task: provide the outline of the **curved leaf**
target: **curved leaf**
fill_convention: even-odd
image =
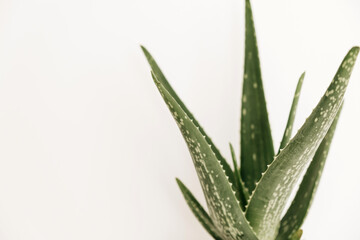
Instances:
[[[284,148],[289,141],[291,137],[292,131],[296,113],[298,103],[302,86],[305,75],[305,71],[301,76],[299,80],[296,88],[295,93],[292,104],[288,119],[288,120],[284,133],[278,152],[280,152],[280,150]]]
[[[260,180],[250,200],[246,215],[258,237],[263,240],[274,239],[280,223],[280,217],[286,203],[295,184],[308,161],[313,158],[314,154],[331,125],[343,101],[343,97],[356,59],[359,52],[359,47],[353,47],[346,56],[326,92],[318,104],[299,131],[274,160]]]
[[[314,156],[314,157],[305,174],[294,199],[292,203],[284,217],[282,218],[279,231],[277,238],[279,240],[285,240],[289,239],[292,235],[298,231],[304,221],[311,204],[316,192],[318,184],[320,180],[324,166],[333,137],[341,110],[340,109],[328,132],[322,141]]]
[[[216,156],[220,161],[224,169],[226,174],[229,178],[229,181],[233,184],[235,184],[235,179],[231,168],[225,159],[221,154],[219,150],[216,147],[200,125],[178,96],[169,83],[156,62],[152,56],[147,49],[143,46],[141,46],[141,48],[151,68],[153,73],[156,77],[157,79],[162,85],[169,93],[180,106],[187,115],[192,119],[194,124],[198,127],[200,132],[204,135],[206,140],[211,147]]]
[[[207,213],[193,195],[185,185],[178,179],[176,179],[178,185],[189,207],[195,216],[202,225],[213,238],[217,240],[221,240],[217,233],[218,230],[217,230],[208,214]]]
[[[204,193],[212,221],[221,234],[221,238],[225,240],[256,240],[257,238],[247,221],[233,190],[223,169],[219,161],[204,136],[196,125],[162,84],[157,80],[155,75],[151,74],[163,98],[174,118],[187,144]]]
[[[241,120],[241,177],[250,193],[252,192],[261,175],[266,169],[268,164],[272,162],[274,155],[274,151],[264,93],[261,74],[255,30],[250,2],[250,0],[246,0],[245,15],[245,60],[243,84]]]

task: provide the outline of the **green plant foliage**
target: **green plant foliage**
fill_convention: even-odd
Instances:
[[[240,159],[236,158],[234,149],[230,143],[233,166],[233,170],[200,125],[172,88],[150,53],[143,46],[142,49],[150,65],[153,80],[175,120],[189,149],[206,201],[208,212],[203,208],[181,181],[177,179],[178,184],[192,212],[207,231],[216,240],[300,240],[302,233],[301,226],[305,218],[315,194],[328,153],[341,109],[346,88],[359,51],[359,47],[353,47],[345,57],[324,95],[305,122],[292,139],[292,130],[301,89],[304,78],[304,73],[299,79],[285,130],[279,149],[279,153],[275,156],[261,75],[255,31],[250,1],[245,0],[245,57],[240,130]],[[308,167],[294,199],[286,213],[282,218],[282,214],[290,195],[306,166]]]
[[[241,175],[244,182],[250,193],[253,191],[257,182],[260,178],[262,173],[266,170],[268,164],[272,162],[274,155],[274,149],[272,140],[265,99],[261,75],[257,44],[252,12],[251,8],[250,1],[246,0],[245,15],[245,58],[243,84],[242,104],[241,115]]]
[[[297,108],[298,103],[302,86],[305,75],[305,71],[301,76],[298,82],[293,100],[287,123],[282,140],[280,144],[279,151],[285,147],[289,141],[290,140],[294,122]]]
[[[153,73],[152,76],[157,87],[174,118],[187,144],[204,193],[213,223],[219,229],[222,239],[233,240],[241,239],[248,240],[253,240],[257,239],[248,222],[247,221],[233,190],[221,165],[215,154],[203,135],[193,121],[184,111],[163,85],[157,79]]]
[[[141,46],[143,52],[146,57],[154,75],[155,75],[157,79],[171,95],[175,100],[181,107],[184,112],[192,119],[193,123],[197,126],[199,130],[205,137],[205,139],[211,147],[211,148],[216,156],[220,161],[226,174],[229,178],[229,180],[231,184],[235,184],[235,180],[233,172],[225,159],[221,154],[220,152],[213,143],[210,137],[208,137],[208,136],[200,125],[178,96],[169,83],[162,72],[152,56],[147,49],[143,46]],[[234,191],[239,191],[236,189],[234,189]]]
[[[212,221],[212,220],[207,213],[193,195],[183,183],[178,179],[176,179],[177,182],[179,187],[182,192],[185,199],[189,207],[193,213],[199,221],[212,237],[217,240],[221,240],[217,233],[217,229],[214,225]]]
[[[342,103],[344,95],[352,69],[359,51],[359,47],[354,47],[347,54],[329,87],[316,107],[298,132],[274,160],[265,172],[258,183],[253,195],[250,197],[250,201],[246,213],[247,217],[254,229],[260,239],[272,239],[275,237],[280,220],[281,215],[290,194],[303,169],[308,162],[314,155],[319,145],[327,132],[335,117]]]
[[[239,194],[240,204],[243,210],[245,211],[245,207],[247,204],[247,200],[249,199],[249,195],[248,191],[244,185],[244,183],[241,179],[241,177],[239,169],[237,164],[237,160],[235,154],[233,146],[230,143],[230,149],[234,167],[235,186],[239,191],[237,193]]]
[[[304,176],[296,195],[290,207],[284,217],[282,218],[278,235],[276,240],[285,240],[290,238],[301,226],[311,205],[311,203],[316,192],[318,184],[319,183],[324,166],[335,131],[341,110],[341,108],[327,133],[316,152],[314,157]]]

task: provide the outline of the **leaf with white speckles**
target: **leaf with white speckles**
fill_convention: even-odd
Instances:
[[[234,150],[232,144],[229,144],[234,167],[235,186],[238,189],[237,194],[239,194],[238,198],[240,202],[240,204],[243,210],[245,211],[245,206],[247,205],[247,201],[249,197],[249,194],[242,181],[237,163],[237,161]]]
[[[147,49],[143,46],[141,46],[141,48],[153,72],[157,79],[169,93],[181,107],[186,114],[192,119],[194,124],[199,128],[200,132],[204,135],[206,140],[211,147],[213,151],[221,162],[226,174],[229,178],[229,181],[233,184],[235,183],[235,179],[231,168],[225,159],[221,154],[219,150],[216,147],[200,125],[178,96],[169,83],[156,62],[152,56]]]
[[[177,102],[157,78],[152,74],[154,81],[158,88],[163,98],[174,118],[186,142],[192,158],[199,179],[203,190],[208,207],[211,219],[221,235],[220,237],[225,240],[257,240],[257,238],[247,221],[233,190],[221,165],[205,137],[201,132],[198,127]]]
[[[246,0],[245,15],[245,59],[243,85],[241,119],[241,177],[249,191],[251,193],[255,187],[256,182],[260,179],[261,175],[266,169],[268,164],[272,162],[274,155],[274,151],[273,144],[267,110],[262,81],[255,30],[250,2],[250,0]]]
[[[295,93],[292,104],[288,119],[288,120],[284,133],[279,149],[279,151],[284,148],[289,141],[291,137],[296,112],[299,99],[302,86],[305,75],[305,72],[304,72],[299,79],[295,92]]]
[[[211,219],[207,213],[193,195],[187,187],[178,179],[176,179],[178,185],[189,207],[193,213],[202,225],[206,230],[213,238],[217,240],[221,240],[217,233],[218,231],[214,225]]]
[[[298,132],[274,160],[260,180],[250,200],[247,208],[246,215],[258,237],[263,240],[270,240],[275,238],[279,227],[281,214],[290,195],[292,190],[305,166],[313,157],[316,151],[331,125],[343,101],[343,97],[354,65],[359,51],[359,47],[353,47],[347,54],[339,68],[332,82],[316,107]]]
[[[305,174],[295,197],[291,205],[284,216],[281,221],[279,232],[276,240],[286,240],[290,238],[301,226],[304,221],[313,199],[317,189],[317,187],[321,177],[323,169],[334,134],[339,116],[342,109],[340,109],[328,132],[322,141],[314,156],[314,157]]]

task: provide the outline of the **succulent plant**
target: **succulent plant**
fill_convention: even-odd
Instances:
[[[245,0],[245,59],[241,113],[240,150],[240,160],[236,158],[233,148],[230,144],[233,169],[221,154],[195,118],[174,91],[150,53],[143,46],[142,49],[152,69],[151,74],[156,85],[175,120],[188,146],[207,203],[208,211],[204,209],[189,190],[180,180],[176,179],[188,205],[201,224],[214,239],[221,240],[283,240],[288,239],[297,240],[301,238],[302,232],[301,227],[315,194],[329,150],[343,102],[344,94],[359,51],[359,47],[353,47],[346,55],[328,88],[319,102],[305,122],[295,135],[291,139],[293,124],[301,88],[305,73],[301,75],[297,85],[286,128],[278,152],[274,150],[263,87],[255,32],[250,1]],[[306,167],[307,169],[289,209],[283,214],[287,202],[293,190]]]

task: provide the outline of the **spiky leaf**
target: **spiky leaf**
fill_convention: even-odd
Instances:
[[[302,86],[305,75],[305,71],[301,76],[299,80],[296,88],[295,93],[292,104],[288,119],[288,120],[283,136],[279,149],[279,151],[284,148],[289,141],[291,137],[292,131],[296,113],[298,103]]]
[[[312,159],[321,142],[331,125],[342,103],[344,94],[357,56],[359,52],[359,47],[353,47],[346,56],[326,92],[318,104],[299,131],[289,143],[274,160],[265,173],[259,182],[250,200],[246,215],[258,237],[263,240],[274,239],[279,226],[281,213],[290,194],[303,169],[310,159]]]
[[[217,240],[221,240],[217,233],[218,231],[214,225],[211,219],[207,213],[201,205],[196,199],[187,187],[178,179],[176,179],[178,185],[189,207],[195,216],[202,225],[213,238]]]
[[[337,123],[341,110],[340,109],[328,132],[322,141],[313,158],[305,174],[294,199],[292,203],[284,217],[282,218],[278,235],[276,240],[286,240],[290,238],[301,226],[304,221],[313,199],[317,189],[318,184],[320,180],[326,159],[328,155],[329,148],[333,138]]]
[[[173,89],[158,65],[152,56],[147,49],[143,46],[141,46],[141,48],[151,68],[153,73],[156,77],[157,79],[175,100],[180,106],[187,115],[192,119],[194,124],[198,127],[200,132],[204,135],[206,140],[211,147],[216,156],[221,162],[221,164],[223,167],[227,176],[229,177],[229,181],[233,184],[235,184],[235,179],[232,171],[231,168],[225,159],[221,154],[219,150],[216,147],[200,125],[189,110],[187,108],[185,105]]]
[[[257,238],[247,221],[233,190],[223,169],[219,161],[203,135],[193,121],[187,114],[156,77],[153,73],[152,76],[163,98],[174,118],[187,144],[204,193],[210,214],[211,219],[220,233],[222,238],[226,240],[237,240],[241,239],[248,240],[256,240]]]
[[[255,30],[250,2],[249,0],[246,0],[245,15],[245,60],[243,86],[241,120],[241,176],[250,193],[255,187],[256,182],[260,179],[261,175],[266,169],[268,164],[272,162],[274,155],[274,151],[266,105],[262,81]]]

